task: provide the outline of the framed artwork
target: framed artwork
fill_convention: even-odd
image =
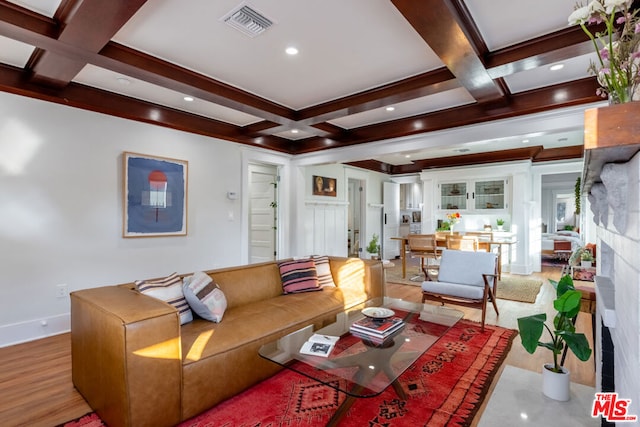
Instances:
[[[313,195],[337,197],[336,185],[337,183],[335,178],[331,178],[318,176],[313,175]]]
[[[187,234],[187,195],[188,161],[124,152],[123,157],[123,237],[183,236]]]
[[[421,221],[421,212],[419,211],[416,211],[412,212],[412,219],[414,223],[422,222]]]

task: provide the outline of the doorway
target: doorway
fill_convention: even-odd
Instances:
[[[256,263],[272,261],[277,259],[278,196],[278,184],[279,178],[277,166],[267,165],[250,164],[248,169],[249,173],[248,185],[249,197],[249,263]]]
[[[365,222],[363,205],[364,189],[365,182],[358,179],[350,178],[348,180],[348,232],[347,253],[349,257],[360,257],[363,248],[362,237],[363,225]]]

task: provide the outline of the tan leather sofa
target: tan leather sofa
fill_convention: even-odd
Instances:
[[[330,257],[330,266],[336,287],[317,292],[283,295],[278,265],[274,262],[208,271],[226,295],[228,307],[220,324],[197,319],[180,327],[177,311],[168,304],[137,292],[132,283],[81,290],[71,293],[72,382],[89,404],[109,426],[173,426],[206,410],[277,372],[280,367],[258,356],[258,349],[264,344],[310,324],[318,328],[333,322],[337,313],[380,303],[384,293],[384,278],[381,262]]]

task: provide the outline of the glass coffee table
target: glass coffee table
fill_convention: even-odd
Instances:
[[[263,346],[259,350],[260,356],[346,394],[346,398],[327,425],[335,425],[346,413],[356,399],[376,396],[392,385],[399,397],[406,401],[406,396],[397,378],[423,354],[464,315],[461,311],[441,306],[412,303],[396,299],[385,298],[383,306],[394,311],[396,317],[403,318],[404,326],[391,337],[383,341],[363,339],[351,334],[349,330],[352,323],[365,317],[360,311],[339,314],[336,322],[314,332],[313,326],[308,326]],[[328,357],[305,354],[299,351],[313,334],[339,338]]]

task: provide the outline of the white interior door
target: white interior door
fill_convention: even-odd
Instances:
[[[383,191],[383,225],[382,248],[382,255],[383,259],[393,259],[400,255],[399,241],[395,240],[391,240],[391,238],[400,236],[400,184],[388,182],[384,182]]]
[[[278,210],[277,187],[278,170],[276,166],[266,165],[249,165],[249,263],[265,262],[275,260],[277,256],[277,214]]]

